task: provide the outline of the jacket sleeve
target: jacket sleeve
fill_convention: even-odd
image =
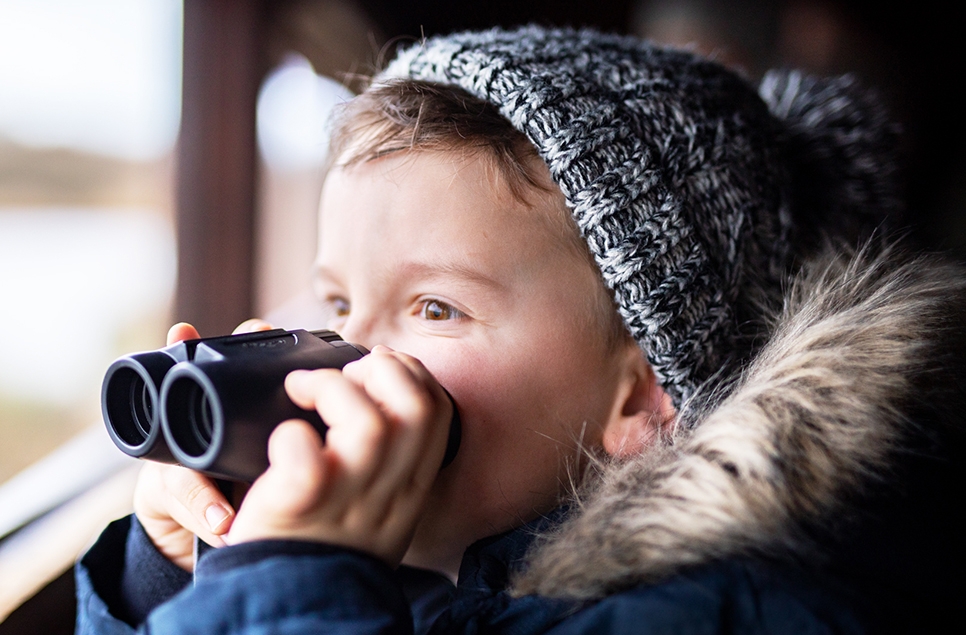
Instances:
[[[366,635],[384,633],[403,634],[412,633],[413,615],[390,567],[365,554],[341,548],[297,541],[260,541],[208,551],[200,560],[192,584],[155,608],[136,631],[156,634],[229,633],[234,634],[275,632],[293,635],[335,631],[340,633]],[[110,527],[77,567],[78,611],[77,633],[81,635],[134,633],[135,629],[117,616],[117,595],[111,589],[110,580],[120,580],[123,557],[116,545],[124,540],[117,535],[131,527],[127,524]]]
[[[132,628],[144,620],[151,610],[172,597],[191,583],[192,575],[173,564],[158,552],[135,517],[132,515],[112,523],[104,530],[96,543],[79,561],[75,570],[77,593],[77,633],[98,633],[131,632]]]
[[[336,547],[291,541],[265,541],[244,544],[211,551],[202,558],[197,568],[194,585],[154,611],[145,622],[146,630],[156,635],[171,634],[217,633],[232,634],[275,632],[293,635],[326,632],[365,635],[384,633],[403,634],[412,633],[412,618],[409,607],[388,566],[367,555]]]

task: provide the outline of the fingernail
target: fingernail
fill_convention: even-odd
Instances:
[[[230,515],[228,511],[220,505],[214,504],[208,507],[205,511],[205,518],[211,531],[216,531]]]

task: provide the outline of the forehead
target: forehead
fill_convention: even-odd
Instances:
[[[333,246],[337,235],[351,228],[371,241],[406,238],[414,251],[431,242],[494,244],[502,242],[525,243],[539,239],[551,247],[567,247],[576,232],[559,190],[552,182],[546,167],[542,166],[547,187],[529,187],[522,197],[513,191],[502,172],[486,153],[463,150],[447,151],[414,151],[398,152],[377,159],[331,169],[323,187],[320,213],[320,247]]]

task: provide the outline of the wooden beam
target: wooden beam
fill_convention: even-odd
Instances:
[[[178,203],[177,226],[179,257],[175,319],[194,323],[204,336],[228,333],[241,321],[251,316],[253,308],[253,235],[255,219],[256,168],[255,119],[257,91],[264,72],[265,4],[260,0],[184,0],[183,108],[178,151]]]

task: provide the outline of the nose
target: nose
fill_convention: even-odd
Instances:
[[[351,311],[350,314],[336,330],[342,339],[348,342],[360,345],[370,350],[373,346],[379,342],[373,341],[373,335],[374,331],[372,321],[364,319],[362,315]]]

